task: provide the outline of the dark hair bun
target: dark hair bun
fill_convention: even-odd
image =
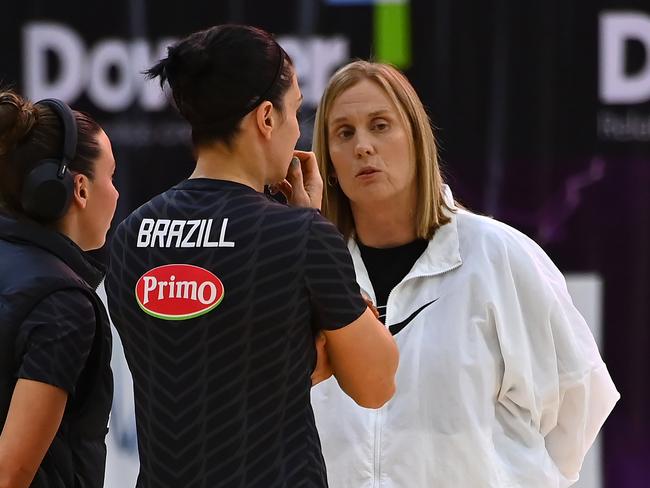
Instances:
[[[192,127],[192,135],[195,146],[220,140],[230,142],[238,130],[239,123],[244,116],[265,100],[269,100],[280,113],[283,109],[283,96],[291,85],[293,72],[291,59],[269,33],[251,26],[225,24],[192,34],[169,47],[167,57],[145,72],[149,78],[159,78],[162,86],[166,81],[170,86],[176,107]]]
[[[11,91],[4,91],[0,93],[0,156],[4,156],[15,148],[31,131],[38,118],[38,110],[34,104],[24,99],[17,94]]]

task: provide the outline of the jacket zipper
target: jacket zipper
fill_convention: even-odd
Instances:
[[[381,484],[380,475],[381,477],[381,465],[380,461],[381,451],[381,433],[382,435],[381,423],[383,415],[383,411],[384,407],[382,407],[376,411],[375,418],[375,431],[374,435],[375,439],[374,447],[373,478],[373,488],[380,488]]]
[[[381,423],[385,406],[384,406],[374,412],[374,432],[373,473],[372,488],[381,488],[381,484],[380,480],[381,474],[381,465],[380,461],[381,449],[381,440],[382,434]],[[450,268],[440,272],[419,274],[403,280],[394,287],[389,293],[386,303],[386,314],[385,322],[388,323],[388,304],[395,289],[404,283],[412,279],[419,278],[433,277],[445,274],[459,267],[463,263],[460,263]],[[368,282],[372,291],[368,290],[364,290],[376,304],[376,297],[368,277]]]

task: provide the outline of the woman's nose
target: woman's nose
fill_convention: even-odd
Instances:
[[[374,148],[370,141],[366,137],[360,136],[357,139],[355,147],[355,155],[360,158],[374,154]]]

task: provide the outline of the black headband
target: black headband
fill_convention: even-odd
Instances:
[[[193,123],[193,130],[203,132],[221,128],[228,125],[234,121],[238,121],[258,106],[265,100],[276,85],[281,75],[285,60],[285,55],[284,51],[279,44],[275,42],[278,54],[277,65],[273,77],[267,87],[259,95],[255,95],[246,105],[244,109],[233,114],[219,117],[207,123]],[[178,108],[180,108],[179,104],[180,100],[176,100]]]
[[[242,117],[254,109],[266,99],[268,95],[275,86],[281,74],[285,59],[284,52],[279,43],[275,42],[278,52],[278,61],[274,76],[273,77],[271,82],[263,92],[259,95],[253,98],[241,115]]]

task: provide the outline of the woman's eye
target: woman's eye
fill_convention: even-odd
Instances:
[[[342,129],[344,130],[340,130],[338,134],[341,139],[347,139],[351,137],[352,135],[352,131],[348,129]]]
[[[379,131],[383,131],[387,129],[388,129],[389,126],[388,123],[384,122],[378,122],[374,124],[374,129]]]

